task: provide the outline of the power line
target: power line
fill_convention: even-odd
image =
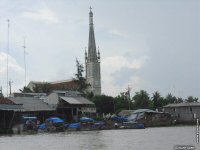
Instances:
[[[7,34],[7,98],[8,96],[9,82],[8,80],[9,76],[9,67],[8,63],[9,59],[9,43],[10,45],[9,41],[10,43],[9,39],[10,41],[9,37],[10,39],[9,35],[10,21],[11,20],[7,19],[8,26],[6,27],[8,27]]]

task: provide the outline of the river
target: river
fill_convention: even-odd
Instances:
[[[20,135],[4,136],[0,136],[0,150],[173,150],[175,145],[190,145],[195,146],[195,150],[200,150],[200,144],[196,144],[196,126],[180,126],[178,127],[160,127],[156,128],[136,129],[114,130],[90,131],[86,131],[55,133],[40,133],[33,135]]]

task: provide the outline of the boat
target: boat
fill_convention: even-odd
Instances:
[[[40,132],[46,132],[44,131],[51,132],[58,132],[65,131],[67,124],[65,124],[64,120],[60,119],[62,118],[56,117],[52,117],[47,119],[46,119],[45,123],[40,124],[38,128]]]
[[[80,117],[80,122],[74,123],[69,124],[68,129],[68,130],[73,131],[71,130],[82,131],[86,131],[95,130],[99,130],[103,129],[104,125],[104,122],[102,121],[95,121],[93,118],[83,117],[81,119]]]

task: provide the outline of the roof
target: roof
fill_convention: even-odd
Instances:
[[[6,98],[0,98],[0,104],[14,104],[14,102]]]
[[[48,82],[51,84],[56,84],[61,83],[72,82],[74,80],[72,79],[66,79],[68,80],[63,80]]]
[[[85,98],[77,96],[73,97],[68,97],[70,96],[64,97],[61,96],[60,98],[65,101],[69,103],[69,104],[82,105],[86,104],[93,105],[94,105],[94,103],[90,101]]]
[[[51,92],[53,93],[64,94],[68,96],[76,96],[81,95],[81,93],[77,91],[73,91],[61,90],[55,90]]]
[[[52,111],[56,110],[52,108],[42,100],[38,98],[30,97],[14,97],[16,98],[11,98],[11,100],[17,104],[23,104],[23,107],[25,111]]]
[[[132,113],[137,113],[150,112],[156,112],[156,111],[148,109],[138,109],[136,110]]]
[[[166,107],[164,108],[169,107],[185,107],[196,106],[200,106],[200,103],[198,102],[193,102],[191,103],[181,103],[173,104],[169,104],[163,107]]]
[[[21,104],[0,104],[0,110],[14,111],[23,111],[24,110]]]
[[[132,113],[136,110],[123,110],[117,114],[120,116],[128,116],[132,114],[130,113]]]

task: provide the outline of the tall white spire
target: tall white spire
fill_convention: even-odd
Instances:
[[[95,96],[96,95],[100,95],[101,93],[101,81],[100,64],[100,52],[97,53],[96,49],[95,36],[94,32],[93,15],[92,9],[90,6],[89,19],[89,32],[88,49],[88,54],[86,51],[85,54],[86,72],[86,79],[89,84],[90,84],[90,88],[89,91],[93,92]]]

